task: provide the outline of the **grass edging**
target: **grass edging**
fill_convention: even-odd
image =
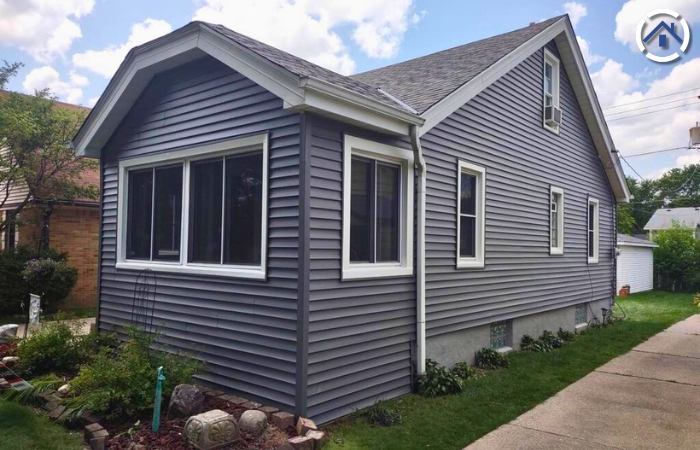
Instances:
[[[509,369],[490,372],[487,376],[465,382],[464,392],[456,395],[434,398],[427,398],[411,394],[386,402],[384,406],[398,410],[403,419],[402,424],[389,427],[372,426],[363,416],[358,415],[329,426],[329,449],[423,449],[428,448],[461,449],[493,430],[517,417],[612,359],[627,352],[640,343],[673,324],[697,312],[692,302],[692,294],[678,294],[659,292],[632,295],[626,299],[619,299],[627,317],[626,321],[604,328],[587,330],[584,336],[558,350],[549,353],[515,352],[509,356],[512,365]]]

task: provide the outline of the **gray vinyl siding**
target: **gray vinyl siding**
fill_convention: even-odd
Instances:
[[[442,122],[423,137],[422,142],[428,169],[426,216],[426,323],[428,337],[502,320],[509,319],[585,302],[612,298],[614,203],[610,188],[563,65],[561,69],[560,104],[564,115],[559,136],[542,127],[543,50],[539,50]],[[456,269],[457,160],[463,160],[486,168],[485,269]],[[565,255],[549,255],[549,185],[563,188],[565,192]],[[587,200],[589,196],[600,200],[600,255],[598,264],[587,264]],[[554,43],[547,47],[557,54]]]
[[[282,100],[212,58],[207,57],[159,75],[153,79],[103,150],[103,214],[102,219],[99,327],[103,330],[119,329],[130,324],[137,271],[115,269],[118,167],[119,160],[238,136],[269,131],[269,199],[267,280],[261,281],[209,276],[157,273],[157,298],[153,323],[161,328],[163,339],[177,350],[194,352],[208,364],[202,379],[236,393],[293,411],[295,406],[299,244],[299,171],[300,115],[283,109]]]
[[[321,423],[334,419],[375,403],[378,399],[394,397],[411,391],[411,341],[415,340],[416,302],[414,277],[400,277],[363,280],[341,281],[342,223],[343,137],[344,133],[410,149],[410,144],[395,141],[332,121],[309,115],[307,119],[311,171],[310,178],[310,271],[308,375],[308,415]]]

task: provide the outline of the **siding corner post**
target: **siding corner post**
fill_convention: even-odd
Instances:
[[[308,369],[309,325],[310,242],[310,187],[311,175],[310,171],[311,159],[308,146],[310,142],[308,138],[311,129],[307,114],[302,113],[300,119],[299,168],[299,212],[298,279],[297,326],[297,349],[295,403],[295,414],[306,418],[307,411]]]

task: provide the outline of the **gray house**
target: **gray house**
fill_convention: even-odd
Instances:
[[[657,209],[644,227],[644,230],[648,233],[648,237],[651,238],[659,231],[671,228],[675,224],[695,230],[695,234],[696,238],[700,239],[700,207],[678,207],[676,208],[665,208]]]
[[[196,351],[209,365],[201,381],[325,423],[379,400],[411,392],[414,376],[424,371],[426,357],[447,365],[472,358],[481,347],[517,348],[522,334],[582,326],[612,302],[615,286],[615,204],[629,200],[623,173],[568,17],[561,16],[506,34],[351,77],[342,76],[217,25],[196,22],[130,51],[73,142],[78,155],[99,156],[102,166],[102,203],[99,329],[118,330],[131,322],[134,286],[141,270],[151,269],[158,279],[153,321],[175,348]]]

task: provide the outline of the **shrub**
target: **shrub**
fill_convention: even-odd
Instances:
[[[366,415],[369,421],[376,425],[385,426],[391,426],[401,424],[403,420],[402,416],[397,410],[387,407],[384,402],[377,402],[367,410]]]
[[[463,382],[461,378],[448,369],[439,365],[438,363],[430,359],[426,359],[426,373],[418,379],[418,387],[419,394],[428,397],[434,397],[458,393],[462,391],[463,387]]]
[[[557,335],[564,343],[568,343],[574,341],[576,337],[575,333],[570,331],[564,330],[560,327],[557,333]]]
[[[488,348],[484,348],[476,352],[475,356],[476,366],[485,369],[492,369],[509,368],[510,363],[505,354],[499,352],[494,349]]]
[[[201,370],[201,363],[188,356],[168,353],[165,346],[156,346],[155,339],[157,335],[150,334],[132,328],[129,333],[129,339],[116,349],[107,347],[98,353],[90,364],[82,367],[77,377],[71,383],[78,397],[72,402],[71,409],[87,409],[104,414],[109,419],[129,417],[152,408],[153,404],[157,368],[163,366],[165,379],[163,385],[163,395],[168,396],[178,384],[190,382],[193,375]]]
[[[85,363],[87,356],[81,347],[81,337],[77,334],[81,325],[76,322],[57,321],[43,323],[40,329],[36,330],[26,338],[20,341],[18,345],[18,355],[20,359],[18,368],[23,372],[34,376],[50,372],[67,373],[75,373],[79,365]]]
[[[38,254],[34,250],[27,246],[19,246],[15,248],[0,251],[0,292],[0,314],[18,314],[22,312],[21,304],[24,302],[26,310],[29,300],[29,293],[37,286],[29,284],[24,278],[23,272],[28,262],[33,259],[40,258],[48,258],[58,262],[62,262],[66,260],[67,254],[58,252],[51,250]],[[55,289],[49,289],[49,296],[54,296],[48,299],[50,305],[54,306],[63,299],[54,295]]]
[[[675,222],[672,227],[667,229],[658,231],[652,240],[660,246],[654,249],[654,269],[656,284],[656,288],[673,291],[683,291],[687,292],[697,290],[700,286],[700,240],[695,239],[695,229],[684,227]]]
[[[41,295],[42,299],[42,309],[45,311],[55,310],[58,303],[67,297],[77,282],[77,269],[68,265],[66,261],[60,261],[50,258],[39,258],[29,260],[22,271],[22,275],[31,292]]]
[[[547,346],[552,349],[557,349],[563,347],[563,340],[558,337],[550,331],[544,330],[542,335],[540,336],[540,340]]]
[[[476,378],[478,374],[476,369],[465,362],[457,362],[451,370],[453,374],[464,380],[472,378]]]
[[[524,335],[521,340],[521,350],[536,352],[549,352],[555,349],[561,348],[564,344],[564,340],[550,331],[544,330],[541,336],[536,340],[528,335]],[[565,333],[560,327],[559,333]]]

